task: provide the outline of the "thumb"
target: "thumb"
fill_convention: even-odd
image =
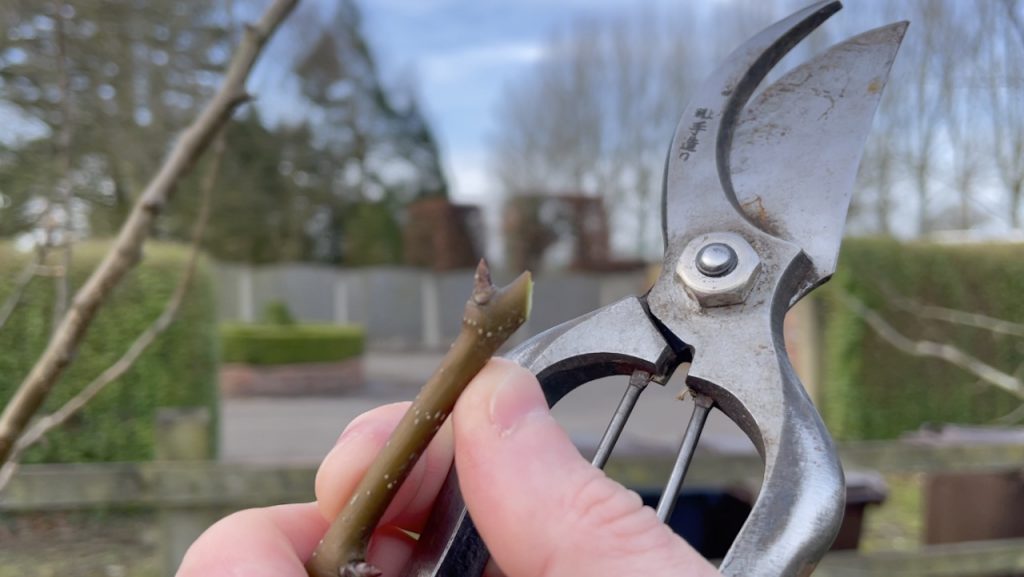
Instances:
[[[509,577],[555,577],[579,575],[617,577],[625,575],[674,576],[680,575],[709,576],[719,573],[676,534],[658,520],[652,508],[644,507],[639,496],[611,479],[585,461],[550,414],[540,386],[532,374],[509,361],[492,360],[461,396],[454,412],[456,460],[461,490],[472,518],[498,566]]]

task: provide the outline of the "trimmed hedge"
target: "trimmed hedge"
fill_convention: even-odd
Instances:
[[[223,324],[220,331],[223,362],[233,362],[257,365],[273,365],[297,363],[338,362],[361,355],[365,346],[365,332],[363,328],[355,325],[323,325],[235,324]]]
[[[175,323],[155,341],[120,380],[113,383],[63,427],[55,431],[25,455],[25,462],[137,461],[153,459],[154,414],[157,407],[208,406],[216,419],[217,390],[216,386],[217,364],[214,288],[204,262],[199,269]],[[48,399],[43,410],[52,411],[76,394],[78,390],[120,357],[134,339],[161,313],[187,262],[188,247],[151,242],[146,245],[143,261],[126,278],[98,313],[73,362]],[[31,282],[19,307],[0,332],[0,403],[5,404],[46,345],[51,329],[54,282],[49,278],[37,277]],[[74,288],[80,287],[105,253],[108,244],[100,242],[76,243],[71,278]],[[10,244],[0,244],[0,302],[6,299],[15,278],[30,256],[16,252]]]
[[[820,401],[825,419],[834,436],[842,440],[889,439],[928,423],[983,424],[1008,413],[1021,404],[1021,400],[944,361],[907,355],[877,336],[865,322],[836,297],[845,290],[879,313],[907,337],[951,344],[1002,370],[1012,373],[1024,364],[1024,342],[1019,338],[918,317],[891,305],[887,296],[897,294],[923,304],[947,307],[1024,323],[1024,246],[1017,244],[936,245],[875,239],[850,239],[845,241],[836,276],[816,296],[824,314],[825,347]]]

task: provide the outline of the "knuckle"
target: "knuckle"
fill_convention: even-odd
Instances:
[[[644,506],[639,495],[616,482],[597,469],[592,469],[579,485],[579,489],[570,500],[570,523],[569,534],[576,536],[576,545],[604,558],[608,556],[635,555],[667,544],[672,534],[660,521],[652,509]]]
[[[570,500],[570,510],[576,517],[578,522],[586,526],[593,526],[602,527],[606,525],[614,525],[621,516],[629,514],[642,506],[642,502],[636,493],[624,489],[621,485],[610,479],[602,472],[596,469],[588,469],[578,486],[577,490]]]

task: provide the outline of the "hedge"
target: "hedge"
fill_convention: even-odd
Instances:
[[[842,290],[859,299],[880,314],[906,337],[949,343],[1008,373],[1024,365],[1024,339],[923,318],[894,306],[889,300],[891,294],[913,299],[922,304],[947,307],[1024,323],[1024,246],[1017,244],[938,245],[875,239],[852,239],[845,241],[836,276],[816,297],[823,312],[825,345],[820,403],[827,423],[835,436],[843,440],[890,439],[929,423],[985,424],[1022,405],[1019,399],[942,360],[910,356],[878,337],[868,325],[838,298]]]
[[[158,407],[208,406],[215,420],[217,359],[214,291],[205,263],[201,265],[175,323],[151,345],[126,374],[108,387],[72,420],[25,454],[25,462],[133,461],[153,459],[154,414]],[[121,356],[133,340],[161,313],[183,270],[188,256],[187,247],[151,242],[146,245],[143,261],[117,288],[105,306],[101,308],[67,372],[53,390],[44,407],[47,412],[55,409]],[[36,277],[26,290],[22,302],[0,333],[0,402],[5,404],[44,348],[49,336],[55,285],[51,278]],[[71,277],[73,287],[80,287],[106,251],[106,243],[90,242],[75,244]],[[17,252],[10,244],[0,244],[0,302],[6,300],[16,276],[30,256]]]
[[[365,333],[362,327],[351,325],[326,325],[236,324],[232,323],[221,326],[221,347],[223,361],[261,365],[273,365],[295,363],[338,362],[361,355],[365,346]]]

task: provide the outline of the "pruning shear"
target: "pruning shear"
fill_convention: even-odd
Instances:
[[[662,273],[646,295],[625,299],[541,333],[506,355],[536,374],[551,406],[581,384],[609,375],[630,375],[629,384],[596,453],[593,464],[603,467],[640,393],[650,381],[664,385],[676,369],[688,362],[686,383],[695,398],[695,408],[657,511],[663,520],[669,516],[707,415],[715,407],[737,423],[754,444],[764,462],[764,481],[749,516],[719,568],[725,575],[750,576],[807,575],[822,557],[838,532],[845,503],[844,474],[831,438],[795,373],[784,349],[783,320],[787,309],[833,275],[856,173],[871,121],[908,23],[891,24],[851,38],[784,75],[755,96],[755,89],[782,57],[842,6],[837,0],[810,5],[764,30],[736,49],[706,81],[682,115],[668,151],[662,199],[664,258]],[[453,467],[407,575],[442,577],[480,575],[489,557],[458,494],[457,475]]]

